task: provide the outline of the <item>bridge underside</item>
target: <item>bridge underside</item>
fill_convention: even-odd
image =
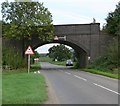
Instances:
[[[69,46],[73,48],[75,52],[77,60],[79,64],[78,63],[79,67],[85,67],[88,63],[88,54],[90,54],[77,45],[73,43],[66,41],[56,41],[54,40],[50,42],[45,41],[47,42],[44,42],[40,43],[34,47],[33,46],[34,51],[35,49],[46,44],[54,43],[58,43],[63,44]]]

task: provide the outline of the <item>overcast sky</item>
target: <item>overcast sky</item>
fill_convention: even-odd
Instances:
[[[39,2],[43,2],[45,7],[49,9],[48,10],[52,13],[53,19],[53,23],[54,25],[63,24],[84,24],[93,22],[93,18],[97,19],[96,20],[96,22],[100,23],[100,27],[102,28],[102,26],[106,23],[105,19],[108,15],[108,13],[114,11],[116,7],[117,3],[118,5],[119,0],[38,0]],[[48,44],[47,46],[41,49],[38,49],[40,53],[41,52],[46,52],[49,47]],[[8,0],[9,1],[15,1],[13,0]],[[2,0],[3,2],[7,0],[5,0]],[[1,19],[1,14],[0,17]],[[51,45],[50,46],[51,48]]]

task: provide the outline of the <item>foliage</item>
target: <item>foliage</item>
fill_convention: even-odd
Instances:
[[[33,55],[31,55],[31,63],[34,63],[34,58],[39,58],[40,56],[40,54],[36,51],[35,50]]]
[[[109,70],[107,71],[112,70],[112,71],[117,68],[118,68],[118,57],[120,54],[118,52],[118,39],[116,39],[114,38],[113,40],[109,45],[107,49],[107,50],[106,54],[100,57],[99,57],[93,61],[89,67],[90,68],[92,68],[100,70]]]
[[[81,69],[84,71],[96,74],[106,76],[111,78],[115,78],[118,79],[119,78],[120,79],[119,75],[117,74],[119,73],[114,73],[109,71],[105,71],[96,69],[92,69],[84,68],[86,69]]]
[[[11,69],[16,69],[22,67],[26,66],[25,65],[24,59],[23,61],[21,57],[20,56],[20,55],[17,50],[13,50],[15,49],[8,47],[10,48],[7,48],[3,47],[2,54],[2,66],[3,64],[4,68],[7,67],[5,68],[9,67]]]
[[[107,49],[107,56],[109,60],[109,63],[115,65],[117,68],[118,64],[118,58],[120,55],[120,53],[118,53],[118,39],[117,38],[113,38],[113,40],[109,45]]]
[[[107,23],[105,27],[105,31],[106,29],[108,33],[112,35],[116,36],[120,35],[120,1],[117,6],[116,4],[116,10],[115,8],[114,12],[109,13],[107,18],[106,19]]]
[[[107,46],[107,51],[105,55],[100,57],[94,61],[92,63],[89,67],[89,68],[93,68],[101,70],[108,70],[114,72],[114,70],[118,68],[119,67],[118,64],[119,66],[118,62],[118,58],[120,55],[118,52],[119,52],[118,49],[118,45],[120,45],[120,42],[119,44],[118,39],[120,35],[120,3],[119,1],[117,6],[116,4],[116,8],[113,12],[109,13],[107,18],[106,19],[107,24],[106,25],[103,29],[103,31],[105,31],[109,34],[113,36],[113,39],[111,43],[110,41],[108,48]]]
[[[37,36],[41,39],[43,40],[50,39],[52,37],[53,33],[52,16],[48,9],[43,6],[43,3],[35,2],[3,2],[2,5],[2,11],[3,27],[3,36],[9,38],[13,38],[13,37],[17,39],[31,39],[32,35]]]
[[[53,58],[53,60],[57,59],[59,61],[63,61],[67,59],[70,59],[71,57],[71,51],[66,47],[62,44],[59,45],[51,47],[48,51],[49,51],[49,57],[52,58]]]

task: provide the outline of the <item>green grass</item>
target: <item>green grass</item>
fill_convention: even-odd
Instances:
[[[116,79],[120,78],[118,74],[119,73],[114,73],[107,71],[104,70],[103,72],[103,70],[91,69],[86,68],[81,70],[86,71],[92,73],[101,75],[106,76],[112,78],[116,78]]]
[[[52,62],[52,59],[51,58],[47,56],[42,56],[44,57],[39,57],[39,61],[42,62]]]
[[[40,62],[37,62],[31,65],[31,67],[30,72],[39,71],[37,70],[41,69]]]
[[[21,72],[21,69],[18,70],[15,70],[11,72],[5,72],[3,73],[2,82],[3,86],[2,84],[2,94],[3,92],[2,96],[3,96],[2,100],[3,104],[41,104],[45,101],[46,101],[48,97],[47,96],[45,80],[43,76],[39,74],[29,73],[29,74],[24,72],[28,72],[24,69],[23,68]]]

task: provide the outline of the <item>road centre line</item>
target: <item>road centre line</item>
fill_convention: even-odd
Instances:
[[[67,72],[64,73],[71,75],[71,73]]]
[[[95,85],[102,88],[112,92],[116,94],[120,95],[120,93],[117,92],[105,87],[95,83],[92,83]]]
[[[73,75],[76,77],[85,81],[87,81],[87,79],[81,77],[76,75]]]

